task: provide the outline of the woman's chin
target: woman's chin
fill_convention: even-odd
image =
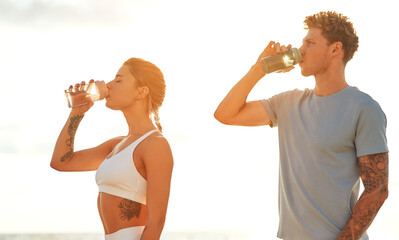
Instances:
[[[113,110],[119,110],[119,109],[108,102],[106,102],[105,106],[110,109]]]

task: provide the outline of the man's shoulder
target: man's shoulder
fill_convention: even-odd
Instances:
[[[314,90],[306,89],[301,90],[299,89],[292,89],[294,90],[290,90],[278,93],[271,97],[270,98],[261,100],[262,103],[265,104],[268,102],[273,103],[283,104],[286,103],[291,103],[299,101],[299,100],[307,97],[310,96],[313,91]]]
[[[309,88],[301,89],[295,88],[297,89],[294,89],[282,92],[276,95],[278,95],[284,97],[299,97],[306,96],[310,95],[313,91],[313,89],[307,89]]]
[[[375,107],[380,108],[380,106],[377,101],[373,99],[370,95],[360,90],[356,87],[349,87],[351,88],[350,91],[351,101],[361,107]]]
[[[349,107],[351,104],[353,109],[357,109],[356,111],[359,117],[362,116],[371,118],[370,117],[374,116],[378,118],[379,119],[385,119],[386,121],[386,116],[379,103],[375,100],[368,94],[362,91],[355,87],[352,87],[351,92],[351,96]]]

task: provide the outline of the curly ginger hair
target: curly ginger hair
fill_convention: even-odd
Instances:
[[[327,39],[328,43],[331,44],[337,42],[341,42],[343,46],[344,52],[344,56],[343,61],[345,64],[352,59],[354,54],[358,50],[359,41],[358,37],[352,23],[350,22],[348,17],[338,13],[330,11],[325,12],[320,12],[316,14],[312,15],[306,17],[304,21],[305,29],[316,28],[321,28],[323,36]]]

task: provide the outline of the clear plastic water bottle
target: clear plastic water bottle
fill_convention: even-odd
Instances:
[[[87,84],[83,81],[82,83],[74,85],[76,86],[74,87],[71,85],[65,92],[66,101],[69,108],[84,105],[89,103],[89,100],[86,98],[89,97],[94,101],[96,101],[104,99],[108,94],[108,90],[104,81],[99,81],[89,80],[91,81]]]
[[[267,74],[270,73],[290,67],[302,61],[302,56],[300,50],[296,48],[289,48],[291,49],[287,49],[286,53],[282,53],[262,58],[261,62],[263,71]]]

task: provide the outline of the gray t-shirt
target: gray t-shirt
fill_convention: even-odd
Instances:
[[[358,198],[360,181],[357,163],[357,157],[372,154],[388,152],[386,136],[386,117],[379,104],[366,94],[353,87],[349,86],[339,92],[325,97],[316,96],[313,90],[295,90],[282,93],[261,101],[272,121],[272,126],[278,126],[280,158],[279,187],[279,213],[280,219],[278,237],[288,240],[332,240],[336,238],[349,219],[353,208]],[[367,240],[369,236],[365,233],[361,240]]]

